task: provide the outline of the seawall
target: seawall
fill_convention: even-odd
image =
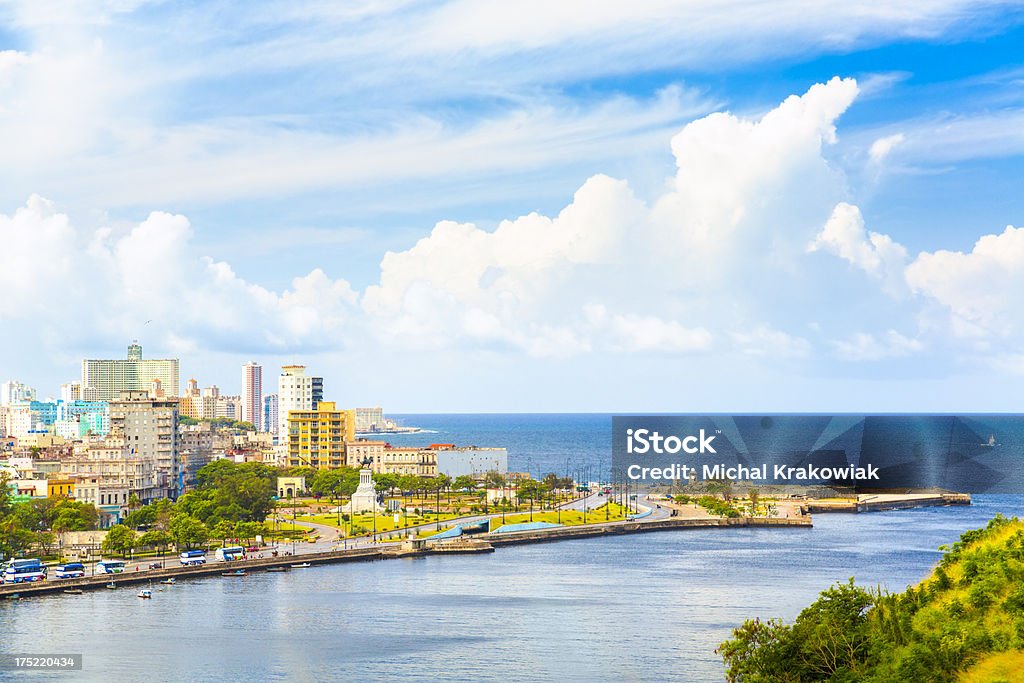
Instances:
[[[491,535],[473,542],[428,543],[421,549],[407,551],[396,545],[305,554],[293,556],[244,560],[229,562],[211,561],[204,565],[187,567],[176,565],[160,569],[109,575],[99,575],[75,579],[47,580],[39,583],[6,585],[0,586],[0,599],[15,596],[22,598],[51,594],[59,594],[68,589],[101,590],[111,583],[119,588],[155,584],[168,578],[183,579],[216,576],[235,569],[255,571],[306,563],[310,565],[391,559],[432,555],[446,555],[485,552],[493,552],[495,547],[501,546],[663,531],[705,528],[727,528],[732,527],[811,528],[811,517],[794,518],[733,518],[667,519],[643,522],[613,523],[566,527]]]

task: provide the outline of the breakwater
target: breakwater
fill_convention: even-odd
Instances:
[[[852,513],[872,512],[927,507],[965,505],[971,505],[971,495],[962,493],[912,493],[910,494],[864,494],[855,499],[827,500],[816,500],[805,503],[801,507],[806,513],[825,513],[829,512]]]

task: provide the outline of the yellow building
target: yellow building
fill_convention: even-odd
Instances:
[[[74,492],[75,480],[68,478],[47,478],[47,498],[62,497],[74,497]]]
[[[335,402],[320,401],[316,409],[308,410],[288,411],[288,465],[330,469],[342,467],[346,464],[346,442],[355,440],[355,410],[337,410]]]

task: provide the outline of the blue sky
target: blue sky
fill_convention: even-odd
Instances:
[[[271,379],[281,363],[303,362],[327,378],[327,393],[346,405],[382,404],[391,411],[876,410],[1019,410],[1024,367],[1024,231],[1005,227],[1024,225],[1024,7],[1019,3],[919,0],[890,7],[844,2],[598,2],[386,1],[265,3],[104,0],[76,3],[0,1],[0,280],[9,301],[0,311],[0,375],[34,384],[44,396],[77,375],[82,356],[118,356],[132,337],[141,337],[148,355],[180,355],[184,375],[237,392],[242,361],[261,360]]]

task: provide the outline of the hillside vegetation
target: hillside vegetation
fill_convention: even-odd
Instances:
[[[862,588],[850,580],[827,589],[789,625],[777,620],[748,620],[718,649],[725,662],[727,680],[748,683],[826,681],[910,682],[971,681],[1024,681],[1024,521],[996,516],[985,528],[966,532],[952,547],[942,546],[945,553],[932,574],[920,584],[895,594]]]

